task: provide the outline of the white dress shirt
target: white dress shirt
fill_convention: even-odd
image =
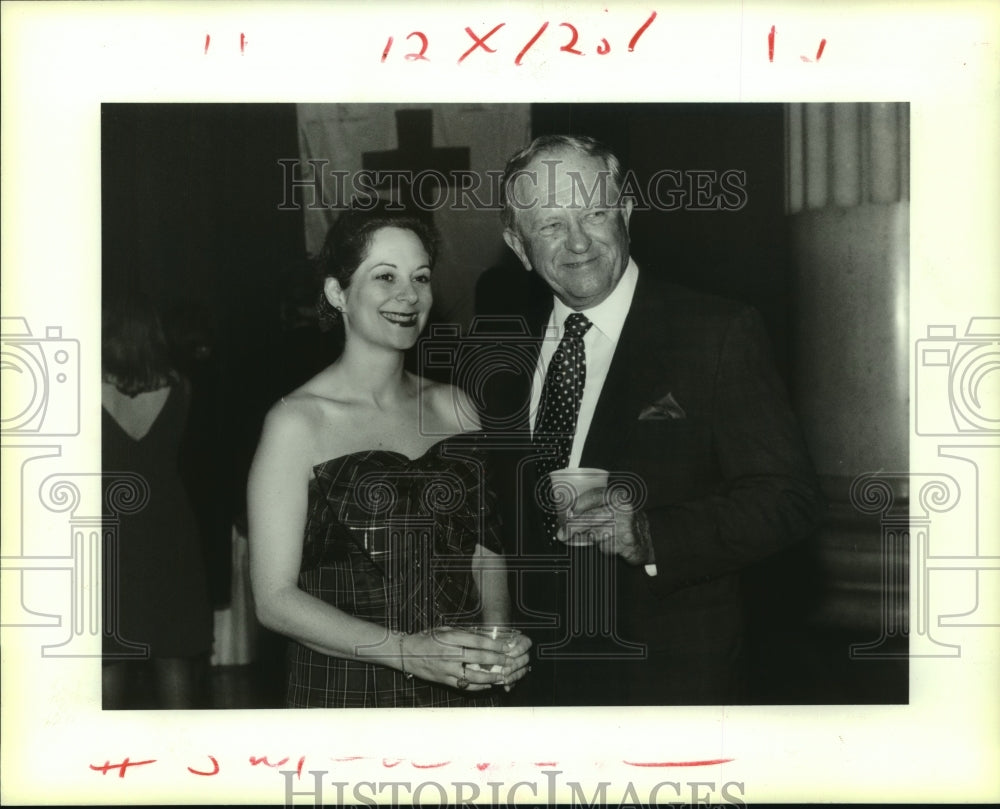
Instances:
[[[631,256],[627,266],[615,289],[600,304],[582,311],[592,325],[583,337],[586,360],[586,378],[574,437],[568,462],[569,467],[579,467],[583,449],[623,326],[631,305],[638,277],[638,268]],[[544,333],[532,386],[529,410],[533,432],[536,425],[541,394],[548,366],[563,336],[565,319],[574,310],[555,297],[554,306]],[[648,575],[656,575],[656,565],[645,565]]]

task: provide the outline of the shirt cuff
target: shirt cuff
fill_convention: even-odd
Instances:
[[[653,577],[657,576],[658,573],[656,563],[645,565],[645,571],[648,576]]]

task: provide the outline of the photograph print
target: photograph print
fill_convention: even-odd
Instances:
[[[105,497],[102,699],[103,709],[908,704],[909,324],[909,106],[905,103],[845,103],[103,104],[101,110],[102,286],[102,469]]]

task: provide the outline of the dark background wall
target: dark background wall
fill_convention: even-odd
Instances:
[[[102,128],[104,289],[142,288],[162,305],[179,364],[194,380],[196,397],[185,455],[187,473],[204,527],[206,554],[217,605],[228,599],[230,525],[243,519],[245,476],[266,407],[332,358],[331,344],[295,312],[309,301],[301,211],[279,210],[284,191],[280,160],[299,155],[295,105],[114,104],[103,107]],[[789,375],[795,302],[791,295],[787,219],[784,214],[784,126],[782,105],[676,104],[553,104],[531,106],[533,133],[569,132],[594,135],[613,146],[643,185],[660,168],[745,172],[745,204],[738,210],[639,211],[632,218],[633,254],[646,271],[663,273],[690,287],[748,302],[760,309],[770,334],[779,371]],[[751,628],[756,640],[754,702],[906,702],[906,665],[869,661],[859,667],[847,658],[847,645],[873,639],[862,632],[828,631],[805,620],[825,586],[816,550],[807,545],[748,571],[746,583],[752,606]],[[484,272],[476,292],[480,310],[504,311],[506,299],[546,293],[509,253],[501,265]],[[275,667],[264,662],[264,676],[273,676]]]
[[[745,173],[745,203],[737,210],[696,210],[685,202],[679,210],[663,211],[649,198],[649,210],[636,210],[631,221],[632,253],[645,271],[669,276],[674,281],[699,290],[745,301],[759,308],[770,333],[780,368],[787,372],[789,329],[788,275],[783,174],[783,114],[782,105],[690,104],[549,104],[532,106],[533,135],[561,133],[588,134],[607,143],[635,175],[640,191],[647,191],[654,174],[666,168],[689,174],[693,169],[720,176],[731,169]],[[502,284],[494,277],[479,298],[502,299],[504,285],[514,286],[519,294],[531,294],[532,278],[514,278],[511,271]],[[668,199],[672,185],[670,181],[660,183],[661,199]],[[504,268],[518,270],[516,260],[510,254]],[[718,186],[706,180],[710,196]],[[680,199],[691,199],[686,186]]]
[[[706,200],[714,196],[710,171],[719,176],[730,169],[746,173],[745,202],[738,210],[699,210],[685,183],[683,206],[679,210],[659,211],[650,199],[650,210],[635,212],[631,225],[633,254],[644,268],[671,276],[675,281],[700,290],[749,302],[759,309],[779,346],[787,340],[787,258],[784,213],[784,180],[783,109],[781,104],[557,104],[536,106],[533,117],[535,135],[573,131],[590,134],[609,144],[638,178],[640,190],[647,190],[653,175],[666,168],[690,174],[692,169],[705,172]],[[669,196],[670,182],[661,185],[661,196]]]
[[[266,403],[281,395],[282,378],[288,366],[278,349],[282,334],[279,303],[285,278],[304,250],[301,212],[278,210],[283,181],[277,159],[298,156],[295,105],[109,104],[102,107],[102,214],[103,292],[139,290],[157,302],[176,353],[175,362],[194,384],[190,429],[184,455],[186,474],[205,532],[204,539],[214,601],[224,603],[228,599],[230,530],[233,521],[242,518],[245,476]]]

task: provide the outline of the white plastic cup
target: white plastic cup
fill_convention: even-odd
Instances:
[[[606,470],[595,468],[571,467],[549,472],[553,500],[557,510],[559,523],[565,526],[568,520],[575,516],[573,510],[579,496],[583,493],[595,489],[606,490],[610,473]],[[580,546],[592,544],[590,540],[578,538],[564,540],[566,544]]]

